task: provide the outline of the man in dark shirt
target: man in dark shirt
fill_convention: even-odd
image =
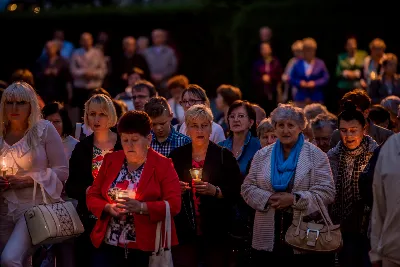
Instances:
[[[132,72],[134,68],[138,68],[144,71],[143,78],[145,79],[149,79],[150,75],[149,67],[145,58],[141,55],[136,53],[136,42],[135,38],[131,36],[128,36],[123,39],[123,55],[116,59],[112,64],[113,68],[113,72],[115,88],[112,90],[115,95],[124,91],[128,84],[129,73],[133,73]]]

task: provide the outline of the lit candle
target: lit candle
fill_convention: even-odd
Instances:
[[[195,178],[195,180],[199,180],[198,175],[199,177],[199,170],[194,170]]]
[[[2,176],[5,177],[7,173],[7,166],[5,156],[3,156],[2,159],[2,165],[1,169],[2,173]]]
[[[123,198],[129,197],[129,192],[126,190],[122,190],[120,191],[119,191],[117,196],[117,200],[121,200]]]

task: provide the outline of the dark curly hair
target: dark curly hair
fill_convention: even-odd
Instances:
[[[72,134],[73,132],[73,126],[68,114],[67,110],[65,109],[63,105],[57,102],[53,102],[48,104],[43,107],[42,112],[44,119],[45,119],[49,116],[57,113],[60,115],[62,122],[63,126],[63,130],[62,135],[65,137]]]
[[[351,101],[356,107],[357,108],[363,111],[363,112],[370,108],[371,104],[371,99],[365,90],[361,89],[355,89],[351,91],[346,93],[342,98],[340,102],[342,110],[344,110],[344,106],[346,102]]]
[[[340,121],[343,120],[349,122],[347,121],[357,120],[362,126],[363,128],[366,124],[366,120],[363,113],[361,111],[357,110],[357,106],[351,101],[348,101],[343,104],[344,111],[339,114],[338,119],[338,128],[340,128]]]
[[[136,111],[129,111],[124,114],[120,119],[117,126],[117,130],[119,135],[123,133],[128,134],[137,133],[145,137],[149,135],[151,131],[151,120],[149,116],[143,111],[138,111],[134,110]]]

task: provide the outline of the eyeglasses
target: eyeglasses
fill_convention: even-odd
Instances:
[[[228,119],[231,120],[239,119],[240,120],[245,118],[249,116],[248,115],[242,114],[234,115],[236,114],[232,114],[228,116]]]
[[[191,99],[187,100],[183,100],[178,103],[182,106],[185,106],[189,104],[191,106],[197,104],[201,104],[205,102],[206,101],[201,100]]]
[[[133,101],[134,100],[138,99],[140,100],[144,100],[150,97],[146,95],[138,95],[136,96],[132,96]]]

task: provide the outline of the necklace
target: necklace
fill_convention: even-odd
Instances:
[[[242,151],[242,148],[239,149],[239,150],[235,152],[232,150],[232,152],[236,158],[239,156]]]
[[[202,156],[193,156],[193,159],[198,162],[202,160]]]

